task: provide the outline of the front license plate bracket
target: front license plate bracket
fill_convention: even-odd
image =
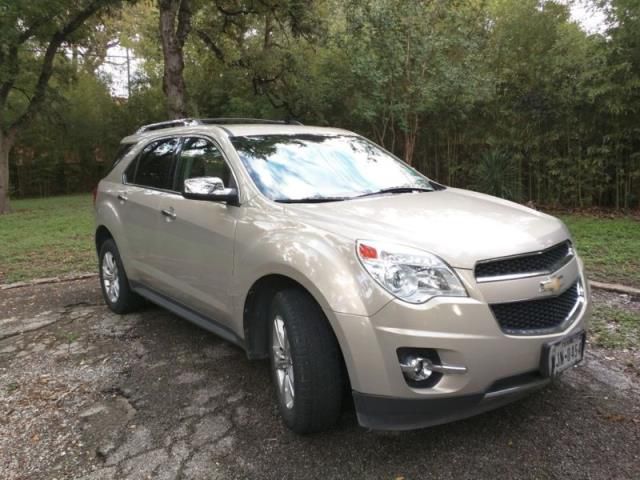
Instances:
[[[586,342],[586,334],[583,330],[569,336],[543,345],[541,357],[540,368],[541,374],[545,377],[556,377],[564,371],[581,362],[584,357],[585,346]]]

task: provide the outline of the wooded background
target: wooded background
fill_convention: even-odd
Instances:
[[[89,191],[110,166],[120,139],[143,124],[180,116],[208,117],[235,116],[300,120],[304,123],[344,127],[372,138],[436,181],[544,206],[634,208],[640,206],[640,2],[636,0],[593,1],[607,16],[602,32],[588,34],[570,19],[568,2],[532,0],[152,0],[126,1],[92,0],[0,0],[0,153],[9,151],[10,197],[38,196]],[[128,49],[138,65],[128,83],[128,97],[112,96],[104,65],[112,60],[106,51],[116,43]],[[47,73],[48,53],[57,40]]]

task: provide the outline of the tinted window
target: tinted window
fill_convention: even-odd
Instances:
[[[174,153],[179,140],[173,138],[154,142],[144,148],[136,163],[138,163],[133,183],[138,185],[164,189],[172,189],[173,183],[173,169]],[[128,168],[126,175],[128,181],[131,177],[131,173]]]
[[[135,159],[130,162],[125,171],[124,175],[124,179],[125,183],[134,183],[135,172],[138,164],[138,157],[135,158]]]
[[[203,177],[219,177],[224,183],[225,187],[236,186],[232,185],[233,179],[231,172],[221,152],[213,143],[201,138],[187,138],[179,155],[178,179],[177,188],[182,191],[184,179]]]

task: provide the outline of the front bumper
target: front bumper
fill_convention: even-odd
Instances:
[[[363,427],[379,430],[407,430],[427,427],[464,419],[506,405],[548,385],[551,380],[532,373],[528,375],[519,376],[521,380],[512,379],[513,384],[508,386],[509,379],[505,379],[504,383],[496,381],[496,386],[485,393],[464,395],[442,398],[410,399],[387,397],[363,394],[358,392],[352,392],[359,422]]]
[[[334,313],[335,329],[347,365],[359,422],[364,426],[376,429],[408,429],[429,426],[468,417],[506,404],[546,385],[549,381],[540,374],[540,362],[544,345],[586,329],[590,309],[589,290],[587,286],[586,300],[573,320],[561,331],[540,335],[508,335],[501,330],[489,307],[488,297],[499,295],[495,285],[486,295],[463,272],[461,276],[470,294],[468,298],[435,298],[423,305],[412,305],[396,300],[392,301],[371,317]],[[464,374],[444,375],[432,388],[414,388],[407,383],[400,368],[397,352],[399,348],[435,349],[443,364],[463,366],[468,370]],[[539,279],[533,278],[515,284],[516,290],[526,293],[528,288],[538,288]],[[581,267],[577,273],[586,287]],[[510,282],[509,288],[513,294],[514,283]]]

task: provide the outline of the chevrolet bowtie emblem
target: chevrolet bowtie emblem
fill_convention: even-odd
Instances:
[[[544,281],[540,282],[540,286],[539,289],[541,293],[555,293],[559,292],[562,287],[563,275],[552,277]]]

